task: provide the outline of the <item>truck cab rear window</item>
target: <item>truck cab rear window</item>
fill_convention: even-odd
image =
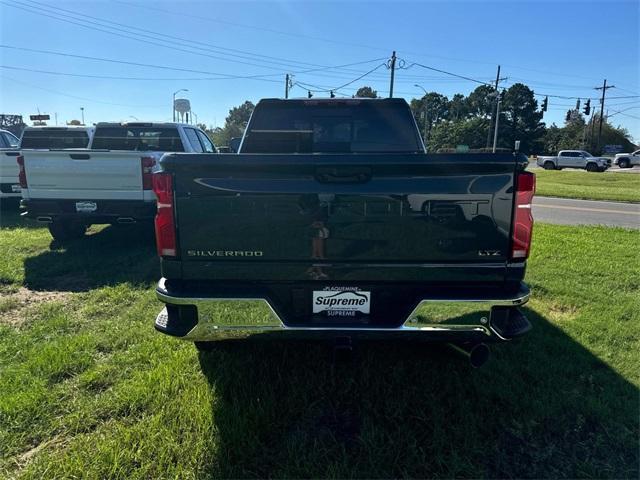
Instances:
[[[93,141],[92,148],[97,149],[119,150],[130,151],[150,151],[183,152],[184,148],[177,129],[173,128],[143,127],[133,127],[117,126],[115,127],[102,127],[96,128]]]
[[[321,106],[297,102],[268,105],[256,108],[250,123],[250,129],[247,133],[242,148],[243,153],[403,153],[422,152],[422,147],[416,135],[416,128],[409,109],[397,104],[385,104],[374,102],[350,103]]]
[[[89,136],[87,132],[83,130],[25,130],[22,137],[20,148],[27,149],[64,149],[87,148],[89,141]]]

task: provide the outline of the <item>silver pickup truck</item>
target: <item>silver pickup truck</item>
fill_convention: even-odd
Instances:
[[[611,159],[603,157],[595,157],[586,151],[578,150],[561,150],[557,156],[537,156],[537,165],[547,170],[560,170],[564,168],[572,168],[585,169],[590,172],[603,172],[611,166]]]

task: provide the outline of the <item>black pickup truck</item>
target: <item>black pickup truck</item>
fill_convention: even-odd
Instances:
[[[158,203],[156,234],[163,276],[155,293],[166,305],[155,321],[156,330],[195,342],[201,349],[213,340],[230,337],[295,335],[366,336],[412,336],[459,345],[471,352],[491,341],[508,341],[527,332],[532,326],[517,307],[527,302],[530,290],[523,282],[532,229],[531,203],[535,187],[535,175],[524,170],[528,159],[522,154],[427,154],[407,103],[403,99],[291,100],[265,99],[258,103],[248,125],[238,154],[165,154],[153,181]]]

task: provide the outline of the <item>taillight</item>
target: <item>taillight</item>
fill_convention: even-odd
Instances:
[[[142,181],[143,186],[143,190],[151,190],[153,187],[152,176],[152,172],[153,168],[156,164],[155,158],[151,157],[141,157]]]
[[[19,183],[21,187],[22,188],[26,189],[28,187],[27,182],[26,173],[24,163],[24,156],[21,155],[17,157],[17,163],[19,167]]]
[[[513,230],[511,254],[511,258],[515,260],[523,260],[528,258],[531,244],[533,223],[532,210],[532,203],[535,190],[535,174],[525,171],[516,175],[516,191],[515,208],[513,216]]]
[[[155,218],[155,226],[157,250],[159,256],[176,256],[176,235],[173,208],[173,179],[171,175],[167,173],[156,173],[152,175],[152,182],[153,190],[157,198],[157,212]]]

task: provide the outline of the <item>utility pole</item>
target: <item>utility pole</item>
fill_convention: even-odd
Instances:
[[[615,86],[607,86],[607,81],[608,80],[604,79],[603,86],[594,88],[597,90],[602,90],[601,105],[599,123],[599,128],[597,146],[597,151],[599,155],[600,149],[601,139],[604,109],[605,98],[606,90],[610,88],[615,88]]]
[[[80,107],[81,113],[82,125],[86,124],[85,123],[84,118],[84,107]]]
[[[493,108],[492,110],[492,116],[490,120],[490,124],[488,130],[487,138],[486,147],[489,148],[491,140],[491,129],[493,125],[494,119],[493,112]],[[502,66],[498,65],[496,78],[495,85],[495,90],[496,96],[498,93],[498,87],[500,79],[500,73],[501,67]]]
[[[496,114],[495,125],[492,153],[495,153],[496,151],[498,133],[499,123],[499,118],[500,112],[501,98],[499,94],[497,96]]]
[[[390,81],[390,87],[389,98],[393,98],[394,79],[395,73],[396,55],[396,51],[393,51],[390,63],[391,74]]]
[[[285,83],[285,99],[288,99],[289,91],[289,74],[286,74]]]
[[[591,129],[590,133],[589,150],[592,150],[594,142],[593,143],[594,137],[595,115],[595,108],[593,112],[592,110],[591,121]]]

